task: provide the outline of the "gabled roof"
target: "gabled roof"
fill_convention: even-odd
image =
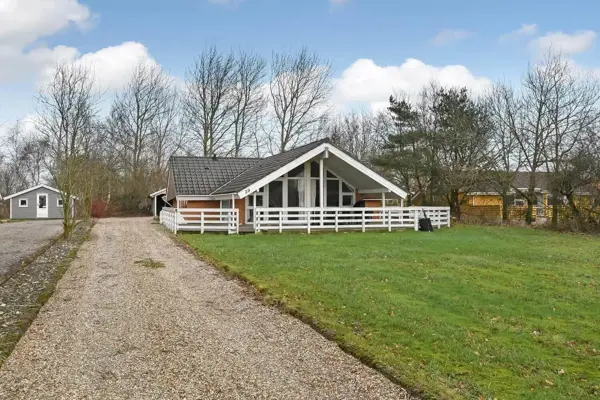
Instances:
[[[190,157],[176,156],[171,158],[169,168],[173,173],[173,177],[176,195],[210,195],[214,191],[229,182],[236,177],[261,161],[261,159],[251,158],[232,158]]]
[[[4,198],[4,200],[8,200],[15,197],[22,195],[41,188],[61,194],[61,192],[57,189],[44,184],[40,184],[40,185],[35,186],[21,191],[8,196]],[[71,198],[78,199],[78,197],[71,194]]]
[[[237,176],[237,177],[216,190],[211,194],[224,194],[237,193],[251,184],[263,178],[293,161],[299,157],[307,153],[323,144],[328,142],[328,139],[323,139],[276,155],[265,158]]]
[[[373,181],[381,185],[402,198],[406,198],[406,192],[343,151],[330,144],[328,139],[324,139],[263,159],[195,157],[172,157],[170,161],[170,168],[175,190],[175,196],[215,196],[234,195],[240,198],[244,197],[299,165],[323,153],[329,152],[348,165]]]

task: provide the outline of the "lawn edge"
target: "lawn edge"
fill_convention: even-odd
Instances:
[[[95,221],[91,220],[84,235],[77,241],[74,248],[62,259],[48,284],[38,296],[34,307],[23,314],[17,324],[18,329],[18,333],[7,336],[5,344],[7,349],[0,358],[0,369],[10,357],[21,338],[25,335],[29,328],[35,320],[41,310],[53,295],[58,284],[71,265],[73,261],[76,257],[81,247],[89,238],[91,231],[95,224]],[[1,285],[13,276],[17,272],[28,265],[34,262],[53,246],[64,239],[61,234],[46,246],[27,258],[27,262],[23,261],[18,269],[12,273],[4,280],[0,284]]]
[[[175,235],[170,231],[163,227],[164,231],[170,236],[176,245],[193,255],[199,260],[214,268],[218,271],[227,279],[234,280],[243,285],[247,292],[264,305],[274,307],[280,311],[289,315],[299,320],[310,327],[326,339],[336,344],[341,350],[350,355],[365,365],[375,370],[380,373],[392,382],[406,390],[410,398],[414,399],[418,398],[424,400],[435,399],[435,395],[428,395],[421,389],[408,385],[394,372],[392,368],[384,364],[365,353],[355,346],[351,345],[335,335],[333,331],[324,326],[317,320],[299,310],[272,296],[266,288],[262,288],[250,279],[237,272],[232,270],[226,263],[216,259],[208,254],[194,248],[179,235]]]

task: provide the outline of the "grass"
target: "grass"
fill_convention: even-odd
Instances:
[[[141,265],[147,268],[154,269],[156,269],[165,268],[165,264],[161,262],[159,262],[149,258],[148,258],[140,260],[136,261],[135,260],[135,264]]]
[[[525,399],[593,399],[600,395],[600,239],[592,236],[561,234],[524,228],[462,226],[429,234],[409,231],[392,233],[298,234],[227,236],[184,233],[181,237],[206,258],[216,262],[232,274],[250,282],[264,294],[266,300],[278,302],[287,310],[316,326],[348,351],[414,391],[428,398]]]

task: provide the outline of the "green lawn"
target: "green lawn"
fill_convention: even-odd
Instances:
[[[203,255],[221,263],[253,283],[269,298],[280,301],[287,307],[317,320],[322,328],[335,333],[335,340],[348,346],[356,354],[390,371],[404,385],[434,398],[558,399],[597,399],[600,394],[600,238],[519,228],[469,226],[441,230],[431,234],[410,231],[391,233],[288,234],[230,236],[187,234],[181,236]]]

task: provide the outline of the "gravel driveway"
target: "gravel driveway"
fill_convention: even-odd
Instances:
[[[255,300],[240,283],[228,279],[175,245],[162,229],[146,218],[101,220],[94,228],[88,242],[83,245],[77,258],[58,286],[57,290],[0,371],[0,398],[15,399],[365,399],[405,399],[405,392],[378,373],[362,364],[301,322]],[[147,257],[165,263],[167,268],[149,269],[134,262]]]
[[[62,232],[62,220],[36,220],[34,221],[22,221],[11,223],[6,223],[0,224],[0,277],[7,273],[9,268],[18,263],[23,259],[34,253],[48,243]]]

